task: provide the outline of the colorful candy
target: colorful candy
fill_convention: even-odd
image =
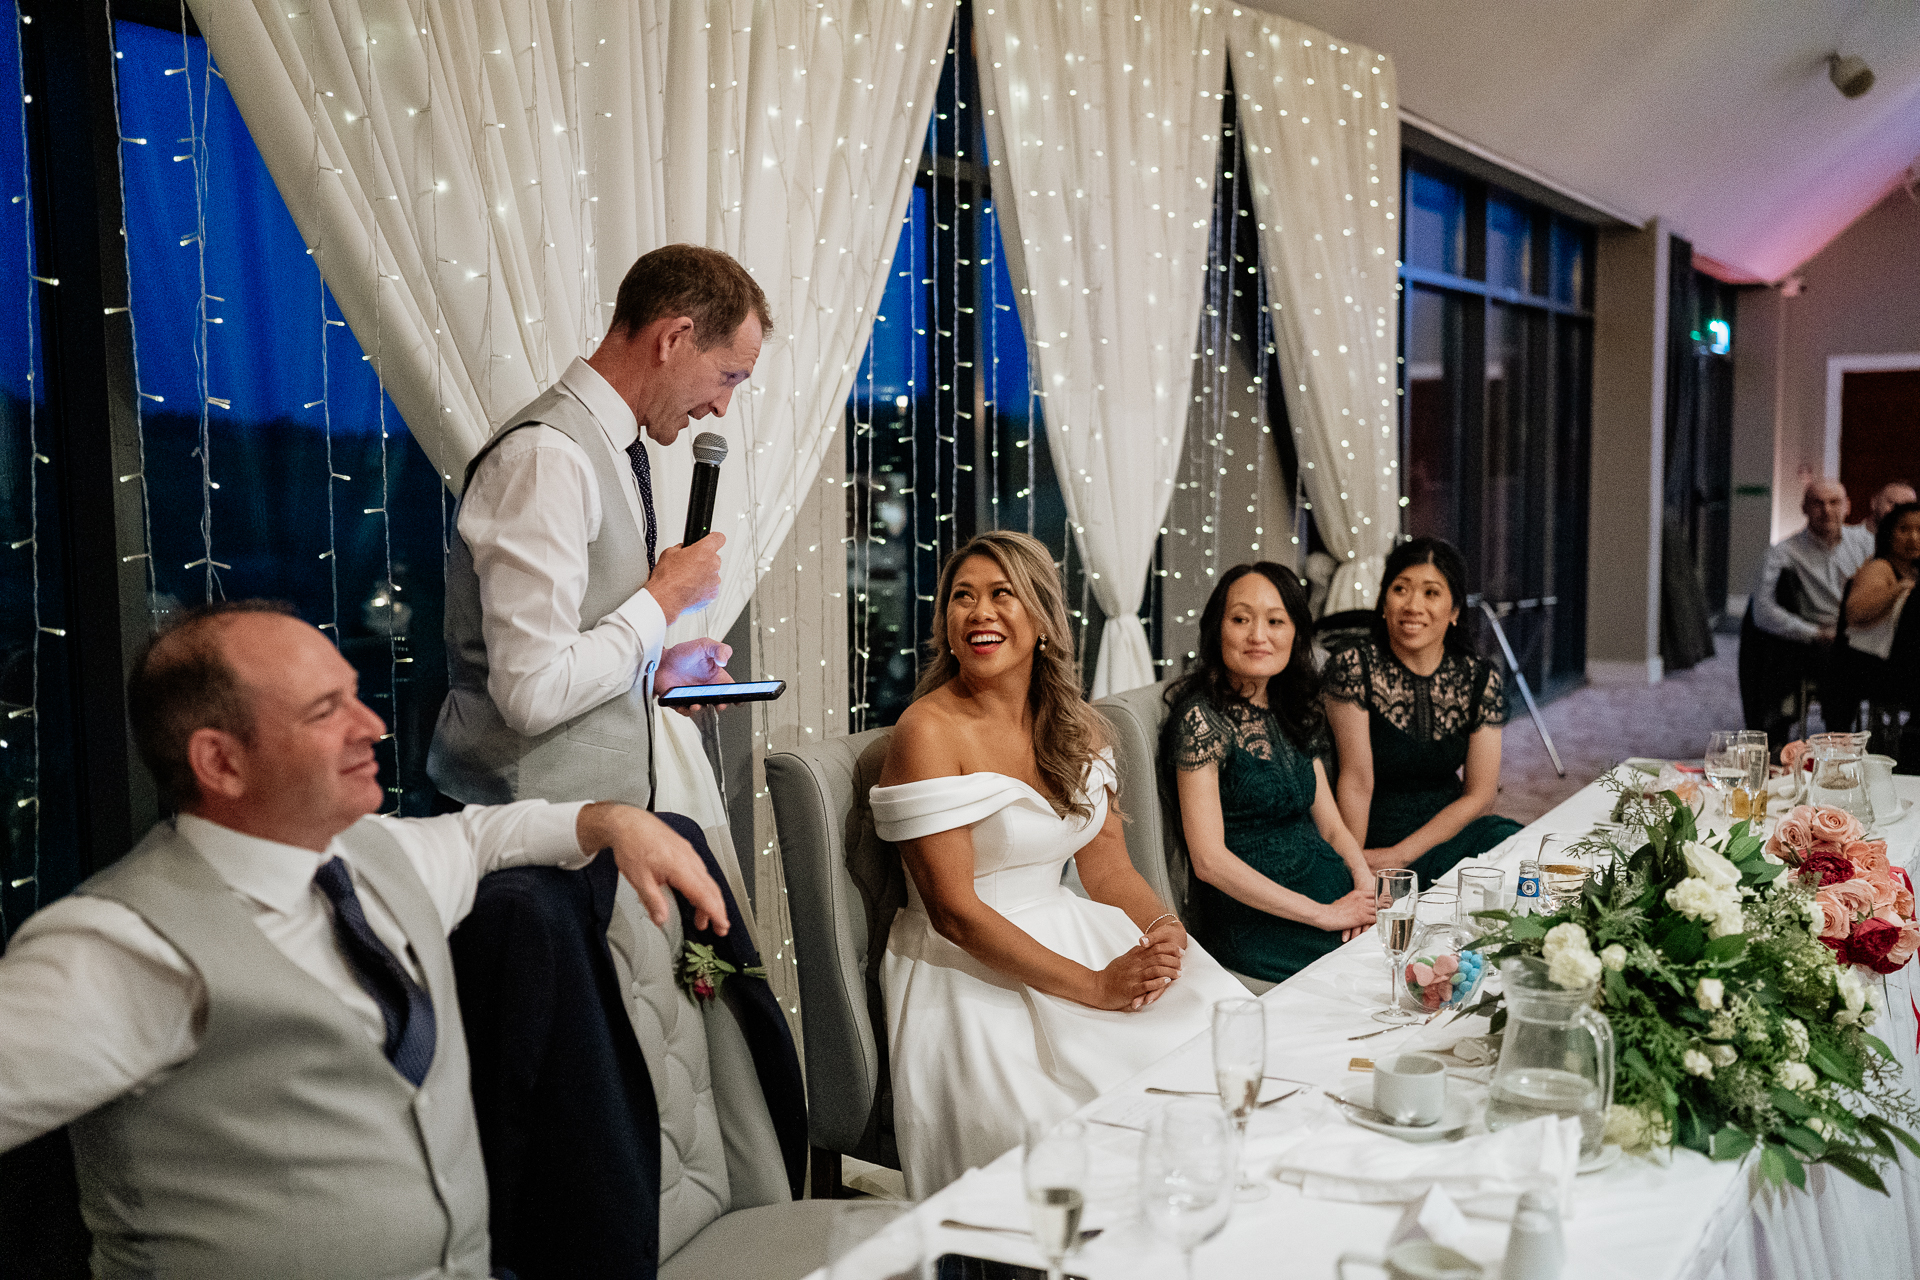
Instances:
[[[1426,955],[1413,958],[1406,965],[1405,976],[1408,993],[1426,1009],[1432,1011],[1464,1002],[1477,988],[1486,963],[1478,951],[1467,950],[1456,954]]]

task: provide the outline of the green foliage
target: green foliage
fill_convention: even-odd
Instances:
[[[1758,1155],[1757,1169],[1764,1182],[1805,1188],[1807,1163],[1823,1163],[1876,1190],[1885,1190],[1876,1168],[1894,1159],[1900,1146],[1920,1157],[1920,1142],[1910,1132],[1920,1112],[1902,1088],[1891,1049],[1849,1016],[1836,987],[1841,968],[1808,924],[1813,889],[1767,852],[1760,833],[1744,822],[1708,845],[1739,872],[1740,932],[1711,938],[1710,920],[1692,919],[1668,903],[1669,892],[1690,876],[1686,846],[1699,840],[1692,811],[1669,791],[1653,799],[1622,793],[1615,816],[1647,838],[1629,847],[1612,835],[1581,842],[1601,868],[1578,898],[1551,916],[1479,911],[1480,948],[1492,961],[1541,953],[1548,931],[1565,923],[1580,925],[1596,955],[1619,945],[1626,962],[1605,969],[1594,1001],[1613,1023],[1618,1055],[1614,1105],[1639,1111],[1643,1123],[1621,1127],[1725,1161]],[[1473,1012],[1491,1015],[1497,1033],[1506,1013],[1499,996],[1489,996]]]

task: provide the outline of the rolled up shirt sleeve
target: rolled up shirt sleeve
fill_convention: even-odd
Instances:
[[[635,566],[633,595],[605,618],[582,620],[581,608],[588,581],[588,548],[602,520],[597,482],[580,445],[552,428],[534,425],[510,434],[483,460],[461,504],[456,528],[471,552],[479,585],[488,668],[488,693],[510,729],[533,737],[629,691],[641,668],[663,641],[667,623],[658,603],[643,588],[645,564]]]

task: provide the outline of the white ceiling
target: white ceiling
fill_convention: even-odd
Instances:
[[[1793,271],[1888,193],[1920,155],[1920,3],[1911,0],[1401,0],[1254,0],[1247,7],[1277,12],[1390,55],[1396,63],[1402,108],[1639,221],[1655,217],[1740,278],[1774,281]],[[1834,49],[1866,58],[1878,81],[1865,97],[1846,101],[1828,80],[1825,56]]]

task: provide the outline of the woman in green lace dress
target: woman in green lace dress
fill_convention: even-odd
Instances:
[[[1190,905],[1192,933],[1225,967],[1272,983],[1283,980],[1374,922],[1372,877],[1360,847],[1343,825],[1315,747],[1324,740],[1324,721],[1308,639],[1312,623],[1298,578],[1279,565],[1265,562],[1227,570],[1202,613],[1198,661],[1169,691],[1170,714],[1161,758],[1171,764],[1183,831],[1195,879]]]
[[[1502,725],[1506,718],[1503,685],[1496,666],[1470,650],[1458,625],[1466,570],[1460,552],[1441,539],[1419,538],[1400,545],[1389,555],[1383,575],[1374,635],[1331,656],[1324,675],[1326,711],[1337,751],[1339,810],[1373,868],[1412,867],[1425,888],[1462,860],[1486,852],[1520,829],[1520,823],[1488,813],[1498,793]]]

